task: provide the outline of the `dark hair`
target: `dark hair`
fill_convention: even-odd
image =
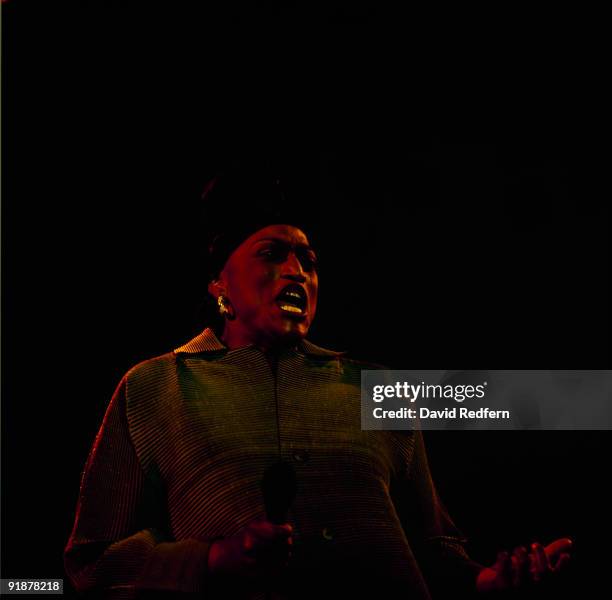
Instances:
[[[280,175],[268,170],[253,170],[252,168],[228,171],[219,174],[206,184],[202,196],[202,218],[206,234],[206,246],[209,281],[217,278],[230,255],[244,240],[257,231],[269,225],[278,224],[293,225],[305,231],[311,229],[306,216],[292,209],[301,205],[297,195]]]

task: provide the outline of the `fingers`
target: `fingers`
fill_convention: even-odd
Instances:
[[[519,588],[540,583],[552,574],[564,569],[570,560],[569,550],[572,546],[572,542],[568,537],[556,541],[546,547],[539,543],[535,542],[531,545],[529,551],[523,546],[516,547],[511,554],[504,551],[498,553],[496,563],[490,568],[483,569],[479,577],[478,586],[481,591],[499,590],[508,590],[512,588]],[[550,561],[552,556],[555,562]]]
[[[553,572],[556,573],[563,571],[567,566],[571,559],[570,555],[566,553],[562,553],[559,557],[556,565],[552,569]]]
[[[292,535],[293,529],[289,523],[278,525],[265,520],[260,521],[256,521],[248,525],[248,529],[253,532],[256,536],[262,540],[270,540],[288,538]]]
[[[521,587],[524,582],[528,581],[530,564],[529,555],[526,548],[522,546],[515,548],[513,553],[511,562],[512,564],[512,585],[515,587]]]
[[[293,528],[289,524],[277,525],[263,520],[250,522],[246,527],[233,536],[216,540],[211,546],[208,559],[209,570],[213,573],[225,576],[229,575],[256,579],[272,574],[278,574],[280,570],[287,568],[291,553]]]
[[[245,552],[254,553],[260,549],[278,543],[289,543],[293,530],[290,524],[277,525],[267,521],[256,521],[249,524],[245,530],[244,545]]]
[[[508,552],[503,551],[498,553],[496,562],[494,569],[499,573],[499,587],[503,589],[509,588],[512,584],[512,561]]]
[[[256,521],[247,526],[243,540],[243,547],[245,555],[254,559],[259,567],[266,572],[274,571],[287,566],[291,555],[291,549],[293,542],[292,535],[293,529],[290,524],[277,525],[267,521]]]
[[[549,561],[543,546],[538,543],[533,543],[531,546],[530,561],[530,572],[531,578],[534,583],[538,583],[551,572]]]
[[[555,569],[560,556],[564,554],[570,555],[573,545],[573,541],[569,538],[561,538],[546,546],[544,549],[550,564]]]

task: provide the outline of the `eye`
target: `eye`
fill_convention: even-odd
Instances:
[[[297,257],[301,264],[303,269],[307,272],[311,272],[317,269],[318,265],[318,260],[316,255],[310,250],[298,250],[296,253]]]
[[[268,261],[273,262],[281,261],[285,259],[287,254],[287,250],[281,246],[275,245],[270,246],[266,246],[260,249],[256,254],[261,257]]]

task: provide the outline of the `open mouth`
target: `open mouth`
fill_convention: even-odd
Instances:
[[[295,316],[306,316],[307,298],[306,293],[303,287],[297,284],[290,284],[284,288],[276,298],[276,303],[283,312]]]

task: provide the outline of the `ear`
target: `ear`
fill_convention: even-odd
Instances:
[[[208,291],[215,299],[222,295],[226,295],[226,291],[225,286],[221,280],[217,279],[209,282],[208,287]]]

